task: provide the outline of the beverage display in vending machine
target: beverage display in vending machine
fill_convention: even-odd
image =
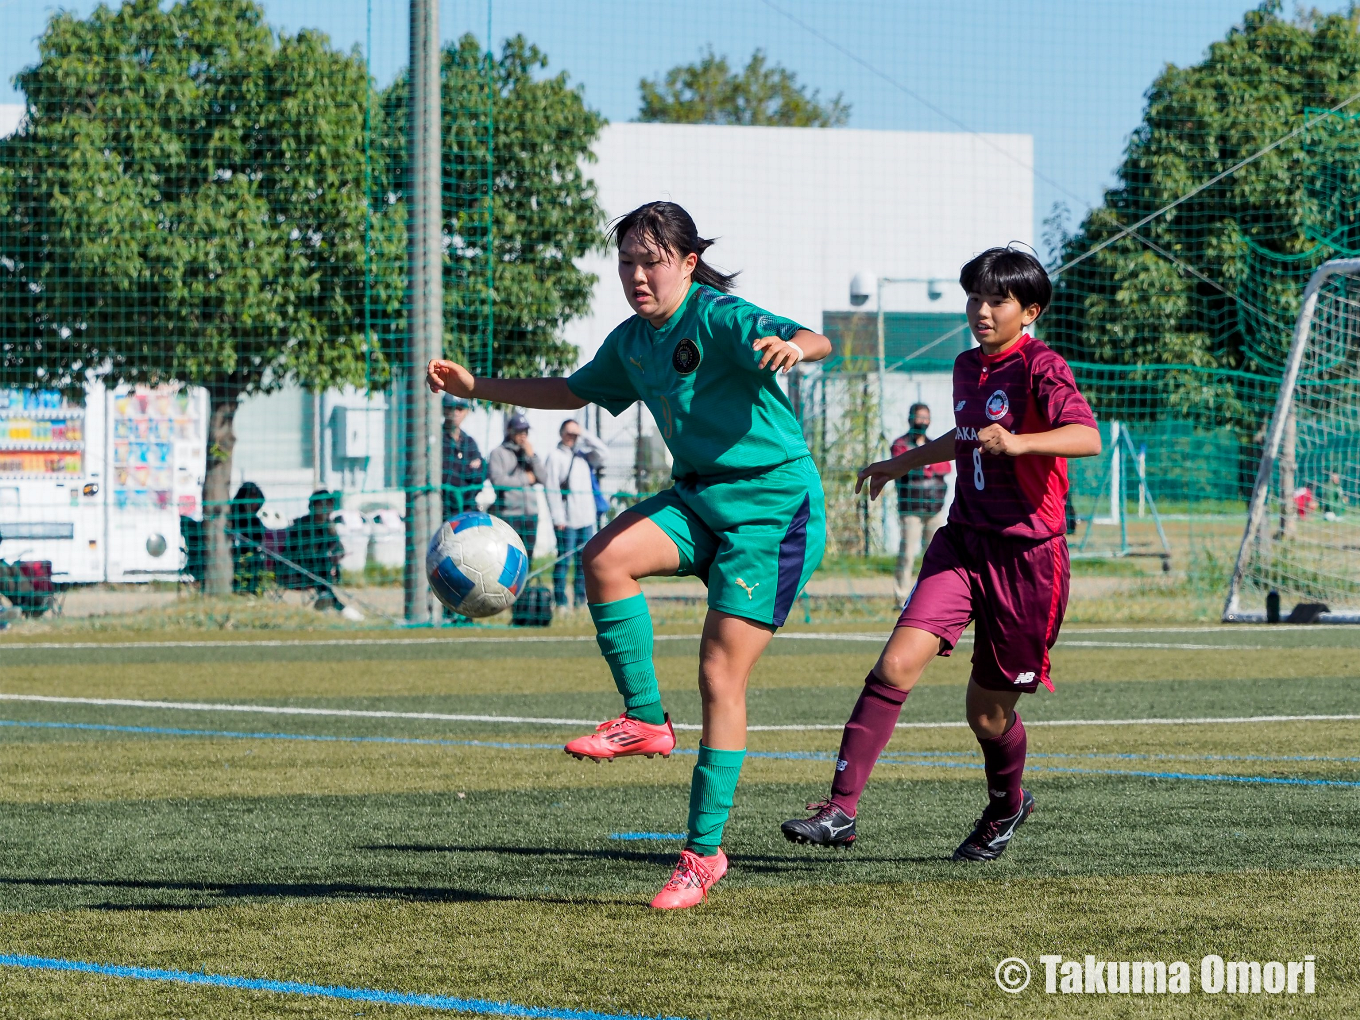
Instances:
[[[90,383],[82,399],[65,397],[56,391],[14,389],[0,390],[0,560],[49,560],[56,584],[151,580],[178,577],[184,561],[178,516],[198,516],[204,468],[206,396],[201,390],[172,386],[109,389]]]

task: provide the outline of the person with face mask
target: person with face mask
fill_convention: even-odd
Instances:
[[[915,561],[945,521],[944,513],[947,490],[945,479],[951,470],[951,464],[945,463],[924,465],[896,481],[900,532],[901,536],[894,578],[894,596],[899,604],[905,603],[915,582]],[[926,444],[931,418],[930,408],[926,404],[917,402],[910,407],[908,431],[894,440],[891,448],[893,456],[899,456],[909,450]]]

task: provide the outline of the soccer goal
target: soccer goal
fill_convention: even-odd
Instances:
[[[1353,623],[1360,620],[1360,259],[1329,260],[1314,273],[1306,286],[1274,410],[1267,429],[1247,520],[1223,613],[1224,622],[1294,621]]]

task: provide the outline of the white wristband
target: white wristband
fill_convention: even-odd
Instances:
[[[797,355],[795,365],[805,359],[805,354],[801,347],[791,340],[785,341],[787,346],[792,348]]]

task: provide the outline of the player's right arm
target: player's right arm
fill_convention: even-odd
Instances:
[[[572,392],[566,379],[558,378],[502,379],[474,377],[466,368],[452,361],[436,359],[430,361],[427,367],[427,382],[433,392],[445,391],[459,397],[532,408],[574,410],[585,406],[587,401]]]
[[[871,500],[877,497],[888,483],[904,476],[911,471],[929,464],[953,460],[955,453],[955,436],[952,430],[937,439],[907,450],[898,456],[871,464],[861,470],[858,474],[855,491],[857,495],[867,481]]]

